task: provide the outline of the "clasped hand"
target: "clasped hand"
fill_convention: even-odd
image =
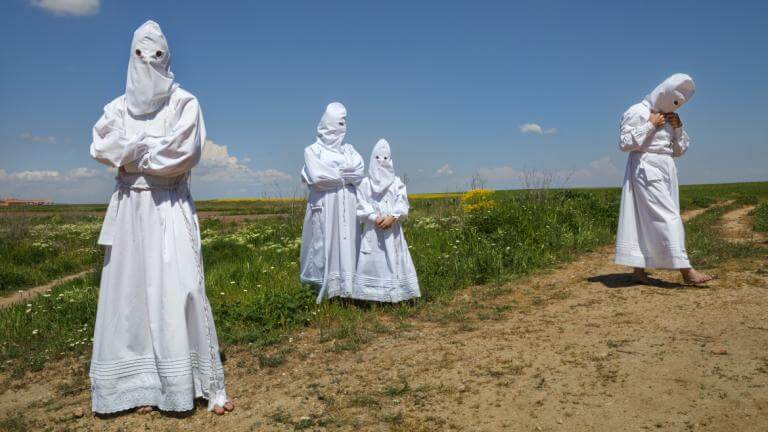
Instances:
[[[669,123],[672,127],[676,129],[682,127],[682,121],[677,113],[671,112],[673,113],[651,113],[649,120],[655,127],[662,127],[665,123]]]
[[[385,230],[391,228],[394,223],[395,223],[396,219],[394,216],[388,215],[390,216],[380,216],[376,218],[375,223],[378,228]]]

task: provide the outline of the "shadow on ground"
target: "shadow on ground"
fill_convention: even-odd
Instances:
[[[600,283],[607,288],[626,288],[648,286],[669,289],[699,289],[708,288],[705,286],[690,286],[675,282],[670,282],[648,276],[649,284],[642,284],[632,281],[632,273],[610,273],[612,274],[598,275],[587,278],[587,281],[594,283]]]

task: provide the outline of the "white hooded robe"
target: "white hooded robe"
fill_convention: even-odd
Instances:
[[[189,189],[190,170],[199,162],[205,137],[205,128],[199,104],[195,97],[174,83],[167,44],[159,26],[150,20],[136,30],[132,42],[126,93],[109,103],[93,129],[91,156],[104,164],[118,168],[117,187],[110,201],[98,243],[107,246],[101,280],[90,373],[93,412],[112,413],[140,406],[155,406],[164,411],[187,411],[193,409],[196,396],[208,399],[210,409],[215,405],[223,406],[227,399],[217,337],[210,306],[205,292],[198,220]]]
[[[353,298],[364,300],[386,302],[398,302],[420,296],[417,274],[404,235],[401,223],[408,217],[409,207],[406,185],[395,175],[389,143],[381,138],[374,147],[369,164],[369,176],[362,181],[357,190],[357,216],[364,225],[354,283]],[[375,225],[376,218],[393,215],[397,220],[388,230],[382,230]]]
[[[679,206],[678,183],[676,166],[673,158],[683,155],[689,147],[690,140],[683,128],[674,129],[668,122],[658,128],[648,121],[652,112],[671,113],[691,99],[695,91],[694,81],[686,74],[676,74],[669,77],[641,102],[629,108],[621,119],[619,146],[622,151],[629,152],[623,187],[616,245],[615,263],[638,268],[657,268],[672,269],[691,268],[685,246],[685,234]]]
[[[352,145],[342,143],[346,132],[346,109],[342,104],[336,102],[329,104],[317,128],[317,140],[304,150],[305,163],[301,173],[302,182],[307,185],[309,192],[303,228],[300,264],[300,279],[302,283],[309,283],[319,288],[317,303],[336,296],[349,297],[352,291],[359,238],[359,226],[355,218],[356,200],[356,186],[364,177],[364,161]]]

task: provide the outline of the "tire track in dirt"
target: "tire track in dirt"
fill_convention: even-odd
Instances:
[[[768,421],[768,330],[763,323],[768,319],[768,276],[753,270],[765,257],[730,263],[719,268],[720,279],[705,288],[690,288],[671,282],[656,282],[656,286],[632,286],[627,269],[610,264],[613,248],[606,247],[545,273],[497,286],[471,287],[457,294],[451,305],[427,305],[415,317],[401,321],[382,313],[380,334],[356,351],[342,350],[340,341],[322,342],[316,327],[295,333],[289,342],[262,351],[243,348],[229,353],[227,367],[228,391],[237,399],[238,409],[218,419],[199,409],[193,416],[178,418],[156,413],[148,416],[126,415],[102,420],[89,415],[88,387],[67,399],[44,396],[30,402],[28,415],[49,426],[88,430],[259,430],[471,431],[694,430],[760,430]],[[285,355],[285,361],[277,367],[260,367],[258,354]],[[54,364],[41,374],[51,380],[37,379],[52,388],[62,385]],[[669,281],[680,280],[675,272],[653,272],[653,276]]]

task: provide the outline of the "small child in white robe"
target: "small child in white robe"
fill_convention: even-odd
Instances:
[[[407,218],[409,209],[406,186],[395,174],[389,144],[386,140],[380,139],[374,147],[369,165],[369,176],[362,181],[357,189],[357,217],[364,226],[354,282],[352,297],[357,299],[384,302],[398,302],[421,296],[417,276],[402,229],[401,222]]]

